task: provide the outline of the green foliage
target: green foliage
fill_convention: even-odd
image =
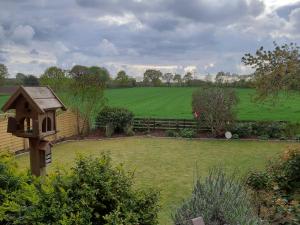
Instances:
[[[247,54],[242,58],[242,62],[246,65],[251,66],[255,71],[255,85],[258,93],[257,100],[264,100],[269,97],[277,97],[280,90],[289,90],[299,88],[300,84],[300,60],[299,47],[293,43],[280,46],[274,42],[274,49],[271,51],[267,51],[262,47],[256,51],[256,55]]]
[[[249,137],[253,134],[252,129],[252,124],[250,123],[235,123],[231,130],[234,136],[235,134],[237,135],[241,138]]]
[[[182,79],[180,74],[175,74],[173,78],[173,81],[175,81],[179,87],[180,85],[181,87]]]
[[[264,139],[275,138],[280,138],[284,136],[285,132],[286,126],[284,123],[278,122],[248,122],[244,123],[242,122],[238,122],[230,129],[233,134],[237,134],[242,138],[254,136],[257,137]]]
[[[182,129],[179,131],[179,136],[185,138],[192,138],[196,137],[196,133],[194,129],[186,128]]]
[[[66,76],[66,72],[61,69],[57,67],[50,67],[45,70],[45,72],[41,75],[40,79],[40,83],[43,85],[48,85],[55,91],[59,93],[62,92],[66,92],[68,87],[69,78]]]
[[[145,71],[144,76],[143,83],[148,86],[150,85],[153,86],[159,86],[161,83],[162,74],[161,71],[152,69],[149,69]]]
[[[183,203],[180,208],[178,208],[173,216],[173,220],[174,224],[189,225],[191,219],[202,216],[206,225],[240,224],[247,225],[261,224],[258,218],[255,214],[249,197],[241,181],[240,181],[232,175],[228,175],[221,169],[215,169],[210,171],[208,176],[203,180],[198,178],[193,191],[192,196]]]
[[[235,133],[235,134],[232,135],[232,139],[239,139],[241,137],[239,135]]]
[[[132,124],[134,116],[132,112],[128,110],[123,108],[111,107],[106,107],[101,111],[100,111],[96,119],[96,124],[97,128],[100,128],[109,124],[115,132],[116,131],[126,132],[127,128]]]
[[[36,76],[32,75],[27,75],[23,80],[23,85],[26,86],[39,86],[40,84],[39,80]]]
[[[299,195],[297,198],[300,188],[300,152],[299,148],[290,148],[285,151],[281,157],[276,160],[274,160],[269,163],[265,172],[254,172],[249,174],[247,178],[247,184],[253,191],[253,199],[256,203],[259,216],[264,220],[266,220],[271,224],[280,225],[284,224],[291,225],[299,224],[300,220],[300,212]]]
[[[1,86],[5,83],[5,79],[9,76],[7,67],[3,64],[0,64],[0,86]]]
[[[165,132],[167,137],[178,137],[179,135],[177,131],[173,130],[166,130],[166,132]]]
[[[236,117],[234,109],[237,103],[237,96],[233,90],[218,88],[214,88],[208,87],[210,88],[203,88],[198,90],[193,93],[192,102],[192,107],[196,118],[201,125],[203,124],[211,129],[211,132],[215,135],[220,135],[224,134],[229,125],[235,121]]]
[[[49,177],[45,177],[41,179],[37,179],[29,176],[21,175],[15,177],[9,173],[5,173],[1,169],[1,175],[5,175],[9,178],[15,179],[23,185],[13,185],[17,188],[10,188],[10,190],[0,207],[0,224],[83,224],[100,225],[127,224],[135,224],[148,225],[157,224],[158,200],[158,192],[151,190],[147,191],[137,190],[133,188],[132,174],[125,173],[121,166],[113,167],[109,156],[103,155],[99,158],[85,157],[87,158],[78,158],[75,165],[69,174],[63,174],[59,172]],[[11,171],[10,165],[5,164],[5,171]],[[1,194],[4,188],[1,186]]]
[[[290,123],[292,122],[288,123],[285,125],[284,132],[285,136],[290,137],[295,137],[296,135],[300,133],[300,123]]]
[[[271,185],[270,182],[271,182],[271,178],[270,178],[268,173],[265,172],[253,171],[249,173],[246,180],[246,184],[253,189],[257,191],[264,190],[269,190]]]

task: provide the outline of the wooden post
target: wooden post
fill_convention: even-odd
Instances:
[[[38,138],[29,138],[30,159],[30,166],[32,174],[36,176],[41,176],[46,174],[46,167],[43,166],[42,168],[41,163],[41,152],[39,149],[39,145],[41,140]]]

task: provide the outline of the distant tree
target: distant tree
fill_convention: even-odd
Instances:
[[[216,83],[220,83],[219,84],[223,83],[223,79],[226,75],[226,73],[222,71],[221,71],[219,72],[218,72],[215,79]]]
[[[180,74],[175,74],[173,78],[174,81],[178,83],[176,84],[179,86],[181,86],[182,82],[182,79]]]
[[[144,81],[143,79],[144,84],[149,85],[155,86],[159,86],[161,83],[162,74],[161,71],[152,69],[149,69],[145,71],[144,76]]]
[[[189,86],[190,86],[192,79],[193,81],[193,76],[191,72],[187,72],[184,76],[183,79],[186,85]]]
[[[23,82],[24,86],[39,86],[40,84],[39,85],[39,80],[36,76],[32,75],[28,75],[24,78]]]
[[[0,64],[0,86],[4,85],[6,77],[7,79],[9,75],[7,67],[3,64]]]
[[[171,81],[173,78],[173,74],[171,73],[165,73],[163,76],[163,81],[164,79],[169,87],[171,85]]]
[[[212,133],[217,136],[223,135],[227,127],[230,123],[234,122],[236,118],[234,108],[238,100],[234,91],[232,90],[222,88],[208,87],[204,88],[204,87],[193,93],[192,101],[192,105],[193,111],[195,117],[201,125],[204,125],[210,128]]]
[[[281,90],[291,90],[296,88],[299,89],[300,87],[300,61],[299,48],[295,43],[286,44],[279,46],[274,41],[274,49],[271,51],[267,51],[262,47],[256,51],[255,55],[248,53],[242,58],[242,61],[245,65],[250,66],[255,69],[254,76],[254,84],[257,90],[258,95],[257,98],[259,100],[263,100],[269,97],[276,98]]]
[[[57,92],[66,91],[64,90],[66,87],[66,82],[68,82],[68,77],[67,79],[66,74],[61,68],[55,67],[50,67],[45,70],[45,72],[41,75],[40,79],[40,83],[43,85],[48,85]]]
[[[16,80],[19,85],[20,85],[24,84],[24,80],[26,77],[26,75],[22,73],[17,73],[16,76]]]
[[[122,86],[123,86],[127,85],[129,81],[129,77],[124,70],[122,70],[118,72],[116,77],[115,80],[116,81]]]

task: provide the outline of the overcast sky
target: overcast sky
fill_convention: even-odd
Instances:
[[[271,48],[273,40],[279,43],[290,42],[296,42],[300,45],[300,0],[142,0],[0,0],[0,62],[7,65],[12,77],[18,72],[40,75],[47,67],[55,65],[67,69],[76,64],[105,66],[114,77],[117,70],[123,69],[133,76],[141,76],[146,68],[157,68],[166,71],[183,73],[189,70],[194,70],[199,74],[213,74],[221,70],[230,72],[245,73],[249,70],[241,65],[241,58],[245,52],[253,52],[262,45]]]

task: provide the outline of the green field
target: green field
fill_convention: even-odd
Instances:
[[[134,112],[135,116],[140,117],[172,118],[192,118],[192,108],[191,106],[192,94],[195,88],[182,87],[182,88],[153,87],[149,88],[136,88],[110,89],[106,90],[106,96],[108,100],[108,104],[112,106],[118,106],[127,108]],[[238,120],[273,120],[296,121],[300,121],[300,94],[281,94],[279,100],[275,105],[271,103],[257,103],[252,100],[255,93],[255,89],[236,89],[239,99],[239,103],[237,107]]]
[[[3,95],[5,94],[1,95],[0,93],[0,110],[1,112],[1,108],[5,103],[8,99],[9,97],[9,95]]]
[[[174,118],[183,119],[188,119],[192,118],[191,95],[196,88],[190,88],[186,87],[178,88],[174,87],[170,88],[164,87],[152,87],[150,88],[144,87],[141,88],[106,89],[105,94],[108,101],[108,105],[113,106],[125,107],[133,111],[136,117]],[[279,100],[275,105],[269,102],[267,103],[257,103],[252,100],[256,90],[250,89],[236,89],[239,98],[239,102],[237,108],[237,115],[239,120],[258,120],[263,121],[267,120],[300,121],[300,94],[295,93],[289,95],[281,94]],[[0,105],[2,106],[9,97],[6,95],[0,95]]]
[[[159,189],[161,193],[161,210],[159,216],[159,220],[161,225],[171,224],[170,215],[174,210],[191,192],[195,175],[205,176],[210,168],[217,165],[220,165],[229,170],[235,170],[244,175],[248,170],[261,169],[265,166],[266,162],[280,153],[289,145],[300,145],[296,143],[261,141],[208,141],[173,139],[150,138],[138,137],[131,137],[133,138],[111,139],[99,141],[77,141],[55,145],[53,149],[53,163],[47,168],[51,174],[57,167],[67,169],[71,167],[74,162],[76,155],[80,154],[98,156],[103,152],[110,152],[112,158],[114,163],[124,163],[125,170],[135,170],[135,175],[136,187],[154,187]],[[24,154],[17,157],[17,162],[20,167],[20,170],[24,170],[29,164],[29,154]]]

